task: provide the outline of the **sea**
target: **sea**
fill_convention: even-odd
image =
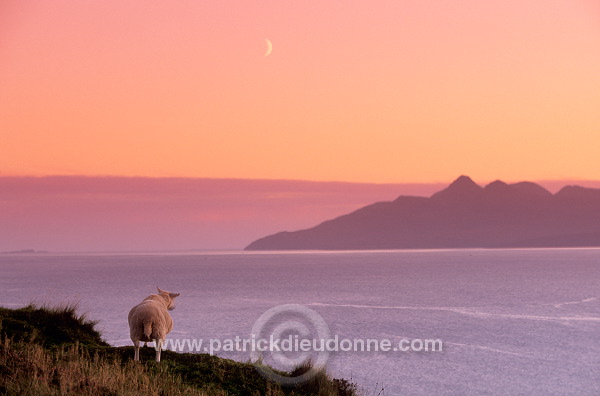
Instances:
[[[0,254],[0,306],[14,308],[32,303],[51,306],[78,302],[79,311],[95,321],[105,340],[114,346],[131,345],[127,317],[129,309],[158,288],[181,294],[171,315],[175,326],[167,338],[205,340],[250,339],[257,331],[268,327],[282,337],[295,333],[304,338],[314,326],[317,336],[325,323],[328,339],[348,340],[344,349],[333,347],[323,361],[330,375],[354,382],[365,395],[600,395],[600,249],[469,249],[461,250],[427,250],[327,252],[262,252],[66,253]],[[366,350],[348,349],[350,340],[388,340],[392,346],[414,344],[413,349]],[[250,351],[212,351],[217,355],[243,361],[251,360]],[[424,340],[441,340],[442,350],[424,350]]]

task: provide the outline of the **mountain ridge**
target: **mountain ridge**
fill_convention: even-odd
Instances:
[[[401,196],[392,201],[377,202],[336,218],[325,221],[312,228],[290,232],[286,231],[267,236],[250,243],[244,250],[344,250],[389,249],[464,248],[555,247],[600,246],[600,190],[576,186],[565,186],[554,194],[532,182],[507,183],[497,180],[483,187],[474,182],[470,177],[462,175],[447,187],[429,197]]]

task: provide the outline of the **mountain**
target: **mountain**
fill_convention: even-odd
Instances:
[[[353,212],[322,223],[313,228],[291,232],[282,232],[259,239],[247,246],[244,250],[321,250],[404,249],[463,248],[530,247],[571,247],[600,246],[600,189],[593,189],[576,186],[566,186],[555,194],[534,183],[528,182],[508,184],[498,180],[482,187],[466,176],[461,176],[443,190],[429,197],[401,196],[391,202],[380,202],[369,205]]]

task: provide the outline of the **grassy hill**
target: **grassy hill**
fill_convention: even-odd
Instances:
[[[75,305],[58,308],[30,306],[18,309],[0,308],[0,395],[148,395],[285,396],[357,396],[356,386],[345,380],[331,378],[322,370],[311,381],[300,386],[289,388],[282,387],[263,378],[251,363],[242,363],[205,354],[178,353],[163,350],[160,364],[153,361],[155,350],[151,348],[142,348],[140,352],[142,363],[132,362],[133,347],[112,347],[102,339],[100,333],[94,328],[96,323],[77,313]],[[298,376],[310,368],[305,366],[283,375]]]

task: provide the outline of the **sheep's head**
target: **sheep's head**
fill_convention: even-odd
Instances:
[[[167,302],[167,309],[172,311],[175,307],[175,298],[179,296],[181,294],[179,293],[173,293],[166,291],[163,290],[157,287],[157,289],[159,293]]]

